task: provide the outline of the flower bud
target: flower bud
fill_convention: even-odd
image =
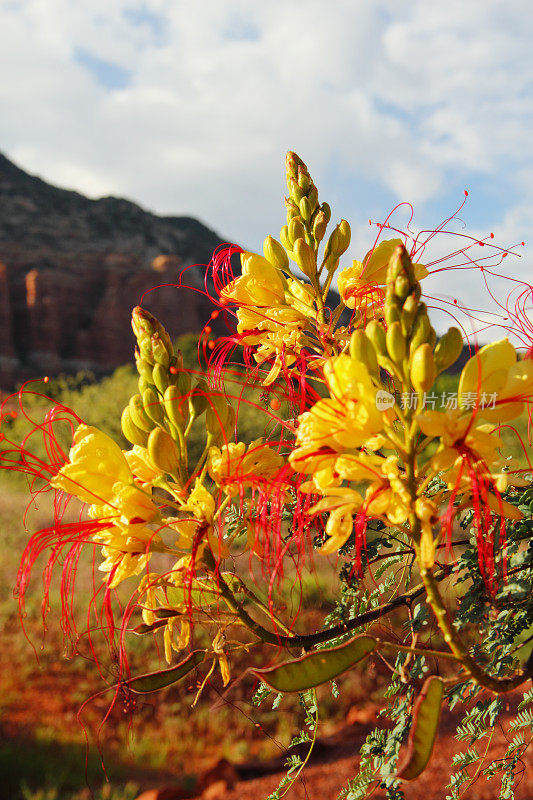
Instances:
[[[300,212],[303,219],[307,222],[309,222],[311,218],[313,210],[310,203],[308,198],[304,196],[300,201],[299,206]]]
[[[299,207],[291,198],[285,198],[285,203],[287,214],[287,221],[289,222],[294,216],[298,216],[300,214]]]
[[[379,369],[375,349],[365,333],[360,329],[356,329],[352,334],[350,341],[349,351],[351,359],[359,361],[365,364],[371,374],[378,375]]]
[[[132,327],[135,335],[138,339],[147,335],[151,335],[156,331],[152,323],[152,316],[141,307],[139,306],[135,306],[132,312]]]
[[[312,182],[309,173],[299,165],[298,170],[298,184],[305,194],[307,193],[311,186]]]
[[[208,399],[208,395],[210,394],[208,386],[204,379],[198,379],[195,386],[189,396],[189,415],[195,419],[201,415],[205,411],[209,404]]]
[[[290,242],[290,248],[292,251],[295,241],[298,239],[305,239],[305,229],[300,216],[292,218],[290,222],[288,228],[288,234]]]
[[[121,420],[121,425],[122,431],[126,439],[132,444],[136,444],[145,448],[148,440],[148,433],[145,431],[138,428],[131,419],[128,405],[126,406],[122,413]]]
[[[404,273],[402,273],[394,280],[394,290],[395,294],[401,301],[405,300],[409,293],[411,286],[408,276]]]
[[[147,388],[143,393],[142,399],[144,410],[150,419],[159,424],[164,421],[164,414],[160,398],[153,389]]]
[[[420,393],[429,391],[433,386],[436,376],[435,362],[431,347],[427,342],[418,346],[411,359],[410,375],[413,388]]]
[[[142,377],[146,380],[151,382],[152,378],[152,366],[149,362],[142,358],[140,352],[136,348],[135,355],[136,365],[138,373]]]
[[[326,218],[328,224],[331,218],[331,209],[328,203],[324,202],[323,202],[320,207],[321,210],[324,214]]]
[[[459,329],[455,327],[450,327],[447,332],[443,335],[437,343],[434,354],[437,371],[439,373],[446,369],[455,362],[461,353],[463,348],[463,338]]]
[[[143,402],[139,393],[131,397],[128,405],[130,417],[133,423],[140,429],[149,432],[152,430],[154,426],[152,421],[145,412]]]
[[[156,363],[153,368],[152,374],[153,382],[156,387],[163,395],[169,383],[169,374],[168,369],[164,367],[161,363]]]
[[[290,239],[287,224],[281,228],[280,233],[280,240],[283,246],[287,251],[292,252],[292,243]]]
[[[400,319],[402,327],[402,331],[406,337],[410,335],[412,328],[412,324],[418,309],[418,300],[415,293],[411,292],[404,301],[401,312]]]
[[[152,335],[151,339],[152,351],[155,362],[161,365],[168,370],[170,363],[170,358],[173,353],[169,352],[163,341],[160,337],[158,333]]]
[[[382,325],[375,320],[371,320],[367,325],[365,329],[366,335],[372,344],[377,354],[382,355],[387,355],[386,335]]]
[[[180,392],[177,386],[171,385],[166,390],[164,394],[164,407],[166,415],[170,422],[177,428],[184,430],[186,421],[183,411],[185,407],[183,396]]]
[[[311,209],[311,213],[314,213],[318,205],[318,190],[315,185],[312,185],[308,193],[308,198]]]
[[[287,178],[287,184],[288,188],[291,199],[298,205],[304,196],[304,191],[299,186],[297,181],[293,178]]]
[[[297,154],[293,151],[289,151],[286,156],[285,164],[286,168],[287,179],[291,178],[298,179],[298,174],[299,166],[305,166]]]
[[[388,327],[386,335],[386,343],[388,352],[393,362],[399,364],[402,362],[406,354],[406,342],[401,330],[401,323],[397,321]]]
[[[294,243],[294,257],[297,264],[305,275],[310,278],[314,278],[317,271],[316,257],[313,249],[303,238],[298,238]]]
[[[397,322],[401,321],[400,307],[398,303],[398,299],[394,296],[392,298],[388,297],[384,307],[385,319],[387,326],[390,326]]]
[[[418,346],[429,341],[431,327],[425,304],[421,304],[414,321],[411,333],[410,348],[410,353],[413,355]]]
[[[326,216],[323,211],[319,211],[315,217],[312,228],[314,237],[317,242],[320,242],[324,237],[328,222]]]
[[[173,474],[178,468],[180,461],[178,450],[171,436],[160,427],[157,427],[153,429],[148,438],[147,447],[150,458],[154,465],[164,473]]]
[[[336,227],[330,236],[331,248],[332,252],[339,258],[349,247],[351,239],[351,232],[349,224],[344,218]]]
[[[270,235],[265,238],[263,245],[263,250],[265,258],[274,266],[281,270],[288,268],[289,260],[285,248],[275,239]]]

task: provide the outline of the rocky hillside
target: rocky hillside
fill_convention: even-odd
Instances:
[[[182,268],[195,264],[206,264],[221,238],[196,220],[186,217],[159,217],[126,200],[112,197],[91,200],[78,193],[57,188],[26,173],[0,154],[0,387],[9,388],[15,382],[31,376],[86,369],[103,372],[132,359],[133,339],[129,323],[131,309],[146,291],[159,284],[174,283]],[[162,318],[174,334],[200,330],[211,310],[208,302],[200,293],[170,288],[155,290],[142,300],[143,305]],[[203,269],[195,267],[187,272],[187,282],[199,288],[203,285]]]

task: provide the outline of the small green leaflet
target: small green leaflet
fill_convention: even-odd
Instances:
[[[252,670],[259,679],[275,690],[281,692],[301,692],[317,686],[335,678],[364,658],[376,647],[377,641],[373,637],[362,634],[337,647],[313,652],[301,657],[264,670]]]
[[[430,676],[425,682],[415,704],[413,712],[413,721],[409,736],[406,758],[398,773],[398,777],[404,780],[414,780],[423,772],[429,761],[433,748],[438,728],[441,710],[444,688],[442,679],[437,676]]]
[[[159,690],[178,681],[191,671],[205,659],[207,651],[198,650],[193,652],[185,659],[177,665],[168,669],[152,672],[129,679],[126,683],[129,689],[136,693],[146,693]]]

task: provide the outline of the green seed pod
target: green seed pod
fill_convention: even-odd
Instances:
[[[372,344],[377,354],[382,355],[387,355],[386,336],[385,331],[382,325],[375,320],[371,320],[367,325],[365,329],[366,335]]]
[[[295,241],[298,239],[305,239],[305,229],[302,220],[300,216],[291,219],[288,228],[288,234],[291,245],[291,250],[293,249]]]
[[[131,418],[128,406],[123,411],[121,417],[121,425],[122,431],[126,439],[132,444],[136,444],[145,448],[148,440],[148,433],[145,431],[138,428],[133,422]]]
[[[188,409],[188,404],[185,403],[184,399],[177,386],[171,385],[166,390],[164,394],[164,407],[167,418],[171,421],[173,425],[183,431],[187,422],[183,412]]]
[[[422,343],[416,350],[411,360],[410,376],[413,387],[417,392],[428,392],[432,387],[435,381],[436,373],[435,361],[433,356],[432,349],[429,343]]]
[[[171,474],[175,473],[179,466],[180,460],[177,448],[171,436],[159,427],[153,429],[148,438],[147,447],[150,458],[156,467],[165,473]]]
[[[402,362],[406,354],[406,341],[404,335],[402,334],[400,322],[397,321],[388,327],[386,335],[386,343],[388,352],[393,362],[399,364]]]
[[[130,399],[128,406],[130,417],[133,423],[140,429],[149,432],[154,428],[153,421],[149,418],[144,409],[143,401],[140,394],[135,394]]]
[[[159,425],[164,422],[164,413],[161,399],[152,388],[147,388],[143,393],[142,397],[144,409],[149,418]]]
[[[377,375],[379,370],[376,353],[372,344],[362,329],[356,329],[351,336],[349,349],[350,357],[354,360],[360,361],[366,365],[371,374]]]
[[[166,389],[169,384],[169,374],[168,369],[164,367],[161,363],[156,363],[153,368],[152,373],[153,382],[156,387],[163,395]]]
[[[454,363],[462,352],[463,344],[463,338],[459,329],[455,327],[450,327],[446,333],[439,340],[436,345],[434,355],[437,372],[439,373],[445,370]]]
[[[287,269],[289,265],[289,260],[285,248],[275,239],[270,235],[265,238],[263,245],[263,250],[265,258],[274,266],[281,270]]]
[[[305,275],[310,278],[314,278],[317,272],[316,256],[312,247],[303,239],[299,238],[294,243],[294,257],[297,264]]]

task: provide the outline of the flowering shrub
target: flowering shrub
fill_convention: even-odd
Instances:
[[[105,627],[122,669],[115,696],[154,692],[199,669],[202,686],[219,671],[224,686],[239,672],[239,656],[260,645],[264,664],[249,675],[259,703],[271,693],[299,692],[308,710],[308,728],[295,741],[315,741],[318,711],[316,688],[384,652],[393,658],[385,711],[395,724],[372,732],[361,750],[360,769],[343,796],[363,799],[381,786],[390,798],[402,797],[402,782],[418,778],[430,760],[442,706],[475,698],[458,733],[470,746],[455,759],[448,797],[461,797],[482,769],[488,777],[501,772],[501,797],[511,797],[519,760],[532,739],[533,692],[524,695],[505,757],[493,761],[476,750],[475,742],[495,726],[504,694],[520,688],[533,676],[528,633],[533,620],[533,502],[530,448],[518,435],[533,395],[530,307],[532,287],[521,283],[514,310],[506,309],[505,329],[528,351],[522,359],[507,336],[470,352],[453,398],[436,408],[436,380],[462,356],[466,337],[458,324],[437,338],[422,287],[443,262],[418,264],[429,241],[398,233],[385,240],[390,223],[379,226],[379,237],[365,257],[340,270],[340,262],[350,243],[350,225],[342,219],[322,247],[331,216],[302,161],[291,152],[287,159],[287,222],[277,239],[266,237],[263,256],[232,246],[215,252],[205,289],[214,303],[212,318],[223,315],[230,334],[213,340],[209,324],[201,337],[205,370],[188,371],[162,324],[140,306],[132,311],[139,388],[121,414],[128,450],[57,403],[17,442],[5,412],[0,466],[27,474],[33,496],[52,494],[56,518],[52,527],[31,536],[23,556],[17,584],[22,609],[34,561],[45,548],[51,551],[43,579],[47,596],[54,567],[61,565],[64,632],[76,642],[77,633],[71,615],[80,550],[88,545],[100,551],[90,617]],[[277,589],[284,573],[297,577],[303,563],[337,554],[342,591],[319,630],[299,633]],[[168,667],[132,676],[127,659],[130,631],[161,639]],[[261,439],[239,440],[239,410],[258,394],[269,420]],[[492,274],[487,256],[476,262],[470,250],[483,242],[465,239],[454,264]],[[62,513],[73,496],[84,504],[78,523],[63,523]],[[276,797],[283,795],[304,764],[295,755]],[[510,459],[502,437],[513,431],[523,457]],[[203,452],[193,458],[189,441],[193,429],[203,431]],[[330,308],[330,286],[337,274],[340,305]],[[132,596],[125,606],[117,602],[117,587],[128,585]],[[70,451],[62,449],[59,429],[70,428]],[[17,395],[23,413],[31,385]],[[493,246],[490,256],[500,260],[509,253]],[[240,258],[241,274],[232,273],[236,256]],[[230,361],[239,348],[243,361]]]

